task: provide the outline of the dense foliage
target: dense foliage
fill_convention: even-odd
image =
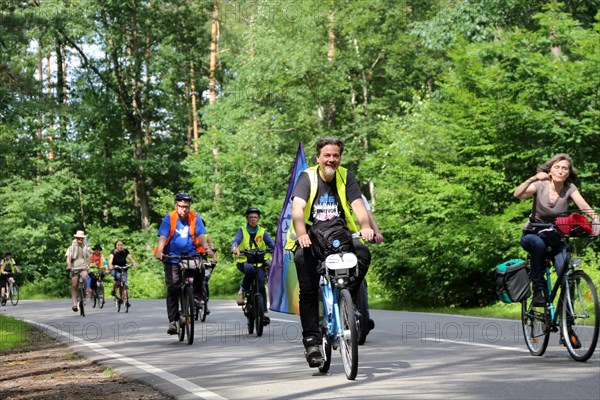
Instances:
[[[218,247],[221,273],[215,273],[214,291],[228,294],[235,290],[237,276],[228,252],[235,230],[244,222],[243,209],[254,205],[264,211],[263,223],[274,236],[296,148],[302,141],[312,162],[316,139],[330,134],[345,140],[344,164],[357,174],[387,241],[375,248],[370,279],[374,292],[407,304],[465,306],[486,305],[496,301],[493,289],[493,266],[506,259],[525,256],[517,241],[531,202],[514,200],[512,189],[535,172],[535,167],[557,152],[569,152],[581,173],[578,185],[587,201],[600,210],[600,45],[600,0],[534,1],[383,0],[223,1],[7,1],[0,2],[0,195],[0,250],[10,249],[26,272],[27,292],[65,297],[64,253],[76,229],[86,229],[92,244],[101,242],[107,255],[114,241],[121,238],[140,263],[140,270],[132,274],[132,296],[162,297],[162,267],[152,256],[158,222],[171,209],[173,192],[189,190]],[[583,255],[592,270],[600,266],[594,246]],[[211,38],[218,48],[211,64]]]

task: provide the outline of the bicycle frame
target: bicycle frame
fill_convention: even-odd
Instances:
[[[265,256],[269,253],[273,253],[271,249],[262,250],[258,249],[240,250],[240,254],[247,257],[247,263],[251,264],[255,270],[254,278],[248,291],[245,292],[246,301],[242,308],[244,314],[248,320],[247,322],[248,332],[251,335],[254,331],[254,327],[256,327],[256,333],[258,337],[262,336],[266,318],[264,315],[264,305],[267,300],[263,298],[260,291],[259,272],[259,268],[265,268],[265,285],[269,277],[266,270]],[[251,260],[256,262],[250,262]],[[259,300],[259,295],[261,300]]]
[[[190,346],[194,339],[194,321],[196,317],[196,308],[194,302],[193,283],[195,270],[199,270],[201,274],[204,269],[205,256],[202,254],[192,256],[182,255],[179,256],[165,255],[162,262],[166,262],[179,265],[180,283],[178,294],[179,313],[178,328],[178,335],[179,341],[183,341],[187,332],[188,339],[187,342]],[[194,266],[190,266],[190,260],[198,260],[194,264]]]
[[[358,259],[354,253],[341,253],[328,256],[322,263],[325,267],[325,275],[321,275],[319,284],[323,305],[324,321],[321,328],[323,332],[322,345],[321,349],[323,362],[319,368],[319,372],[328,372],[331,360],[331,348],[340,350],[347,379],[354,380],[357,374],[358,362],[358,328],[351,297],[347,287],[351,277],[358,277]]]

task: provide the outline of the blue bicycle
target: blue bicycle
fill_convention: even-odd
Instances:
[[[321,322],[322,339],[321,350],[323,361],[318,368],[321,373],[327,372],[330,368],[332,348],[335,350],[339,348],[347,379],[352,381],[356,378],[358,367],[358,351],[359,333],[352,298],[347,286],[351,277],[358,277],[358,260],[355,254],[351,252],[328,255],[321,265],[325,272],[320,279],[320,289],[322,297],[323,312]],[[353,234],[353,237],[359,237],[360,234]]]

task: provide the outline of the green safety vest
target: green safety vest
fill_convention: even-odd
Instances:
[[[335,178],[337,191],[344,214],[344,218],[348,227],[351,232],[358,232],[359,230],[355,222],[352,211],[347,199],[346,190],[347,169],[342,167],[338,167]],[[310,194],[304,212],[304,222],[308,225],[313,202],[317,193],[319,174],[318,169],[320,165],[314,165],[303,172],[307,172],[310,182]],[[285,249],[288,250],[293,251],[296,245],[296,237],[293,220],[287,234]]]

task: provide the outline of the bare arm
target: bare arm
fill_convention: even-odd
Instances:
[[[155,255],[157,259],[162,260],[163,256],[164,247],[165,247],[167,241],[167,237],[165,236],[160,236],[158,240],[157,250],[156,255]]]
[[[550,178],[549,174],[542,172],[538,172],[537,174],[529,178],[516,188],[513,195],[519,199],[523,199],[531,197],[535,194],[537,190],[533,183],[537,181],[549,180]]]
[[[358,219],[361,234],[362,238],[368,241],[372,240],[374,235],[374,231],[371,227],[369,220],[369,213],[366,208],[362,199],[363,198],[358,198],[351,203],[351,206]]]
[[[591,218],[596,222],[600,221],[599,216],[586,201],[582,196],[578,190],[571,194],[571,198],[580,210]]]
[[[292,219],[294,228],[298,242],[299,246],[303,248],[307,248],[312,244],[306,230],[306,227],[304,219],[304,211],[307,204],[306,201],[298,197],[294,197],[292,204]]]

